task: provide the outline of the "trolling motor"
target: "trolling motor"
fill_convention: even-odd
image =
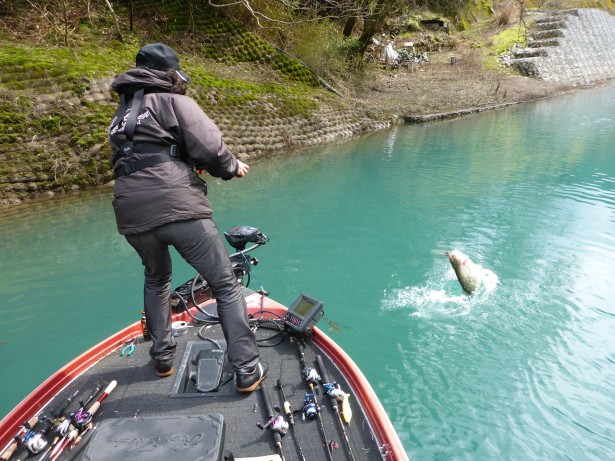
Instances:
[[[246,253],[258,247],[267,243],[269,239],[257,228],[249,226],[236,226],[224,232],[224,235],[227,241],[237,252],[230,256],[233,270],[236,275],[239,282],[243,285],[248,286],[250,282],[251,267],[258,265],[258,259],[254,257],[247,257]],[[246,249],[247,243],[254,243],[253,246]],[[244,284],[244,279],[247,275],[248,279]]]
[[[248,243],[254,243],[260,246],[268,242],[269,239],[257,228],[249,226],[236,226],[224,232],[225,237],[230,245],[238,251],[243,251]]]
[[[227,242],[237,251],[229,255],[232,265],[232,269],[239,284],[245,287],[249,287],[252,274],[260,284],[260,282],[256,276],[253,267],[259,263],[258,259],[247,255],[251,251],[267,243],[270,239],[256,227],[246,226],[236,226],[224,232]],[[208,299],[212,297],[211,289],[201,275],[197,274],[194,278],[175,289],[171,296],[171,302],[174,308],[185,311],[195,322],[215,324],[219,322],[216,305],[200,307],[199,299]],[[324,306],[321,301],[305,294],[300,294],[285,313],[281,320],[284,330],[294,336],[306,339],[312,336],[314,326],[324,314]],[[198,318],[191,314],[187,303],[188,299],[204,317]],[[260,290],[255,291],[264,296],[270,295],[261,285]]]
[[[239,281],[243,281],[244,276],[248,276],[247,286],[250,280],[251,267],[258,264],[258,260],[253,257],[249,258],[244,254],[266,243],[270,240],[257,228],[246,226],[236,226],[224,233],[227,240],[230,245],[238,251],[230,256],[234,271],[237,276]],[[322,302],[312,297],[302,293],[289,308],[283,317],[283,322],[291,334],[305,338],[309,338],[312,334],[313,327],[320,319],[324,313],[324,306]],[[248,243],[254,243],[252,247],[245,249]]]

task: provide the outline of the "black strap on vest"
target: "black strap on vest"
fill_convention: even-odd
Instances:
[[[140,160],[129,160],[119,165],[115,169],[115,179],[120,178],[123,176],[128,176],[137,171],[142,170],[151,166],[158,165],[159,163],[172,162],[180,159],[171,153],[171,151],[176,150],[177,146],[164,146],[160,144],[158,146],[158,154],[152,154]]]
[[[133,139],[138,117],[143,100],[145,90],[141,89],[134,94],[129,115],[124,128],[124,133],[127,140],[119,149],[114,158],[114,165],[121,157],[130,157],[135,153],[147,153],[152,155],[139,160],[129,159],[128,161],[114,167],[116,178],[127,176],[137,171],[162,163],[178,160],[178,151],[176,145],[167,145],[151,143],[134,143]],[[120,95],[120,108],[118,112],[120,118],[123,118],[127,109],[125,93]]]
[[[120,148],[120,155],[128,157],[132,155],[133,143],[133,137],[144,95],[144,90],[140,88],[134,95],[129,116],[124,128],[124,133],[127,140]],[[125,96],[122,92],[120,96],[120,117],[123,117],[127,109],[126,106]]]
[[[125,126],[124,132],[128,140],[131,141],[133,140],[134,133],[136,126],[137,120],[140,110],[144,96],[144,89],[139,89],[134,95],[131,108],[131,112]]]

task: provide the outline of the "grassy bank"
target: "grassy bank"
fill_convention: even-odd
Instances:
[[[189,12],[184,9],[184,2],[137,0],[112,12],[100,5],[87,11],[79,4],[67,12],[31,8],[30,3],[12,2],[13,9],[0,18],[0,59],[3,65],[0,74],[0,200],[5,206],[30,197],[98,186],[112,179],[108,160],[110,156],[106,142],[106,128],[118,102],[108,89],[113,77],[134,65],[135,52],[146,42],[162,41],[179,50],[183,69],[192,77],[189,93],[226,134],[226,142],[238,155],[249,156],[302,144],[298,139],[304,124],[321,124],[318,112],[327,109],[342,113],[355,110],[357,120],[367,117],[362,110],[323,88],[316,75],[298,60],[274,47],[236,21],[201,2],[195,2]],[[359,131],[369,128],[358,126]]]

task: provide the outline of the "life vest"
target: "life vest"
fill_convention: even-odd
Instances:
[[[143,100],[144,94],[144,90],[140,88],[134,95],[130,109],[130,112],[124,126],[123,131],[126,137],[126,142],[118,148],[114,149],[114,154],[112,158],[112,163],[116,179],[120,177],[127,176],[135,172],[161,163],[175,161],[181,161],[179,154],[177,145],[171,145],[140,142],[134,143],[133,139],[138,117]],[[123,92],[120,96],[120,106],[117,117],[121,125],[127,111],[126,96]],[[130,159],[134,153],[145,154],[150,154],[145,157],[140,159]],[[129,158],[129,161],[118,163],[121,158]]]

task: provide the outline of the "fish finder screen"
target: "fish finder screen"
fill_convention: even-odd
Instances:
[[[293,312],[305,318],[310,312],[311,310],[314,306],[315,305],[305,298],[302,298],[298,304],[297,304],[293,310]]]
[[[284,315],[283,320],[286,325],[292,332],[304,335],[311,334],[311,329],[323,315],[323,303],[302,293],[293,303]]]

